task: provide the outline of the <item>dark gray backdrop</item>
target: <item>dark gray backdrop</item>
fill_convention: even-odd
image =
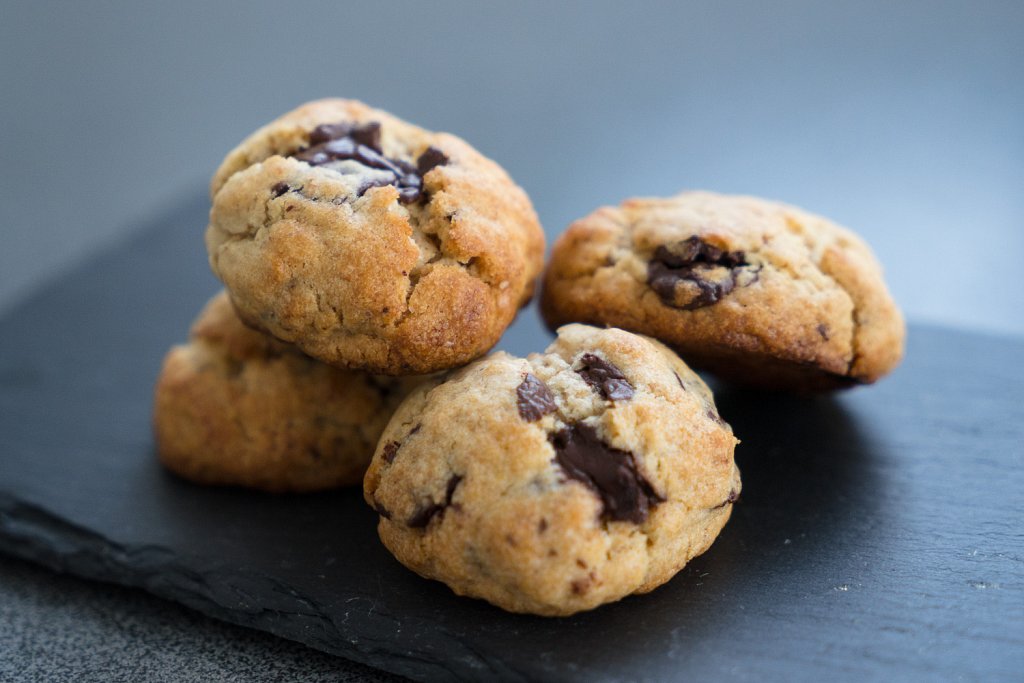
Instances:
[[[160,2],[76,2],[0,3],[0,207],[0,308],[64,265],[130,231],[138,222],[200,190],[225,152],[256,127],[307,99],[335,95],[359,98],[427,127],[455,132],[504,165],[531,195],[550,237],[596,206],[639,194],[668,194],[687,187],[749,193],[786,200],[833,217],[866,235],[884,263],[893,291],[912,319],[1024,334],[1024,287],[1013,276],[1024,234],[1024,3],[923,1],[636,3],[273,2],[217,3],[195,0]]]

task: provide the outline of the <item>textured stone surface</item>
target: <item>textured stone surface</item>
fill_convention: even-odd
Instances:
[[[205,205],[198,200],[29,300],[0,322],[0,549],[75,574],[136,586],[222,619],[260,629],[396,673],[418,678],[612,680],[937,677],[1012,678],[1024,667],[1024,572],[1020,492],[1024,486],[1024,342],[912,327],[906,364],[878,386],[811,401],[721,390],[718,407],[743,441],[736,451],[745,486],[732,520],[712,549],[660,590],[565,620],[508,615],[477,601],[463,599],[402,569],[378,543],[371,512],[355,491],[309,496],[278,496],[191,486],[164,473],[156,463],[148,424],[152,386],[165,346],[184,337],[188,321],[216,285],[204,270],[200,239]],[[544,347],[547,339],[528,309],[502,345],[517,354]]]
[[[306,683],[397,683],[403,679],[259,631],[233,626],[136,590],[54,574],[38,565],[0,556],[0,681],[92,682],[137,681],[187,683],[232,680],[259,683],[277,681],[302,681]]]

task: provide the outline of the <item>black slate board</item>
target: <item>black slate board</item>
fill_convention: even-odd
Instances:
[[[135,238],[48,287],[0,320],[0,550],[80,575],[139,587],[229,621],[262,629],[380,668],[418,678],[605,680],[948,678],[1018,678],[1024,664],[1024,341],[912,327],[906,364],[882,384],[829,398],[799,399],[720,390],[718,405],[743,442],[736,453],[745,479],[743,497],[718,542],[667,585],[654,592],[564,620],[508,615],[484,603],[454,596],[443,585],[419,579],[392,559],[375,538],[374,518],[356,491],[310,496],[276,496],[192,486],[164,473],[156,464],[150,432],[151,388],[166,346],[184,338],[188,323],[217,285],[207,272],[201,242],[206,205],[199,199],[141,231]],[[531,309],[524,312],[501,346],[518,354],[541,349],[548,340]]]

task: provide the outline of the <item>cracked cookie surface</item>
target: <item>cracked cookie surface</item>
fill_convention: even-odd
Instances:
[[[371,458],[379,436],[398,404],[420,380],[416,378],[396,379],[330,367],[269,336],[246,327],[236,315],[226,294],[222,292],[210,301],[193,324],[189,344],[173,347],[165,358],[155,394],[154,425],[160,460],[175,473],[199,483],[243,486],[273,491],[309,491],[359,484]]]
[[[390,375],[420,374],[462,365],[490,350],[531,294],[542,265],[545,238],[528,197],[499,166],[453,135],[427,131],[352,100],[322,100],[306,104],[256,131],[227,156],[211,182],[212,209],[205,239],[211,267],[225,285],[242,319],[328,364]]]
[[[787,205],[756,198],[689,191],[666,199],[629,199],[617,207],[604,207],[573,224],[555,244],[545,277],[541,308],[550,327],[572,322],[613,325],[656,337],[678,351],[687,362],[727,379],[774,389],[819,390],[873,382],[893,369],[902,357],[904,340],[903,318],[886,288],[880,267],[867,245],[855,234],[821,217]]]
[[[709,388],[672,352],[659,342],[620,330],[568,324],[544,353],[518,358],[499,352],[441,378],[430,379],[411,393],[386,427],[364,482],[365,499],[380,514],[379,533],[386,546],[403,564],[425,577],[442,581],[458,594],[482,598],[509,611],[563,616],[653,589],[667,581],[693,557],[705,551],[727,521],[741,486],[733,456],[736,439],[717,413]]]

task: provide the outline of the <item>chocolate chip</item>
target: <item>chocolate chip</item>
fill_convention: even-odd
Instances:
[[[392,441],[385,445],[382,451],[382,457],[389,464],[393,462],[400,447],[400,443]]]
[[[648,265],[648,283],[666,305],[684,310],[692,310],[717,303],[738,286],[747,286],[757,281],[759,269],[752,269],[745,260],[745,254],[741,251],[728,252],[705,242],[695,235],[685,240],[670,246],[663,245],[658,247]],[[678,287],[681,283],[685,285],[681,293]]]
[[[824,341],[830,341],[829,328],[824,324],[818,324],[816,328],[817,331]]]
[[[270,190],[273,198],[276,198],[281,196],[290,190],[289,186],[286,182],[282,181],[273,185]]]
[[[408,188],[397,187],[394,175],[384,178],[364,179],[357,188],[356,195],[361,197],[370,189],[376,187],[381,187],[389,185],[396,185],[400,195],[400,200],[404,203],[412,203],[415,199],[408,202],[403,200],[403,194]]]
[[[575,423],[551,435],[549,439],[555,450],[555,461],[569,478],[579,481],[597,494],[602,502],[601,518],[606,520],[640,523],[646,519],[651,509],[664,500],[638,470],[632,453],[608,446],[600,439],[595,428],[584,423]]]
[[[729,504],[735,503],[739,498],[738,492],[734,489],[731,489],[725,501],[724,501],[712,509],[720,509],[724,507]]]
[[[446,509],[452,505],[453,494],[460,483],[464,478],[459,475],[453,475],[449,480],[446,487],[445,499],[439,503],[430,503],[422,507],[413,514],[407,522],[407,526],[415,528],[425,528],[435,517],[442,516]]]
[[[673,371],[673,373],[680,387],[685,391],[687,391],[687,390],[686,386],[681,378],[677,373]]]
[[[312,146],[321,144],[329,141],[347,136],[352,131],[352,126],[347,123],[337,123],[333,124],[322,124],[317,126],[310,134],[310,145]]]
[[[374,499],[373,507],[376,512],[382,517],[387,519],[391,519],[391,513],[381,504]]]
[[[361,182],[356,191],[357,196],[361,196],[371,188],[392,185],[398,190],[400,203],[408,204],[415,203],[423,197],[422,175],[437,166],[448,163],[448,158],[438,149],[430,146],[419,158],[416,166],[404,160],[387,158],[383,154],[381,140],[381,125],[377,122],[370,122],[357,127],[347,123],[321,124],[311,132],[308,146],[290,155],[315,167],[349,159],[375,172]]]
[[[588,385],[597,391],[605,400],[627,400],[633,397],[634,389],[616,365],[594,354],[588,353],[580,357],[581,367],[576,371]]]
[[[529,422],[537,421],[546,414],[553,412],[557,408],[554,397],[547,385],[531,373],[527,373],[516,390],[518,412],[523,419]]]
[[[420,156],[417,161],[417,169],[421,175],[425,175],[431,170],[438,166],[445,165],[449,162],[449,158],[440,150],[430,145]]]
[[[382,153],[381,138],[381,125],[377,122],[371,122],[361,127],[353,128],[349,136],[358,143],[366,146],[379,153]]]

